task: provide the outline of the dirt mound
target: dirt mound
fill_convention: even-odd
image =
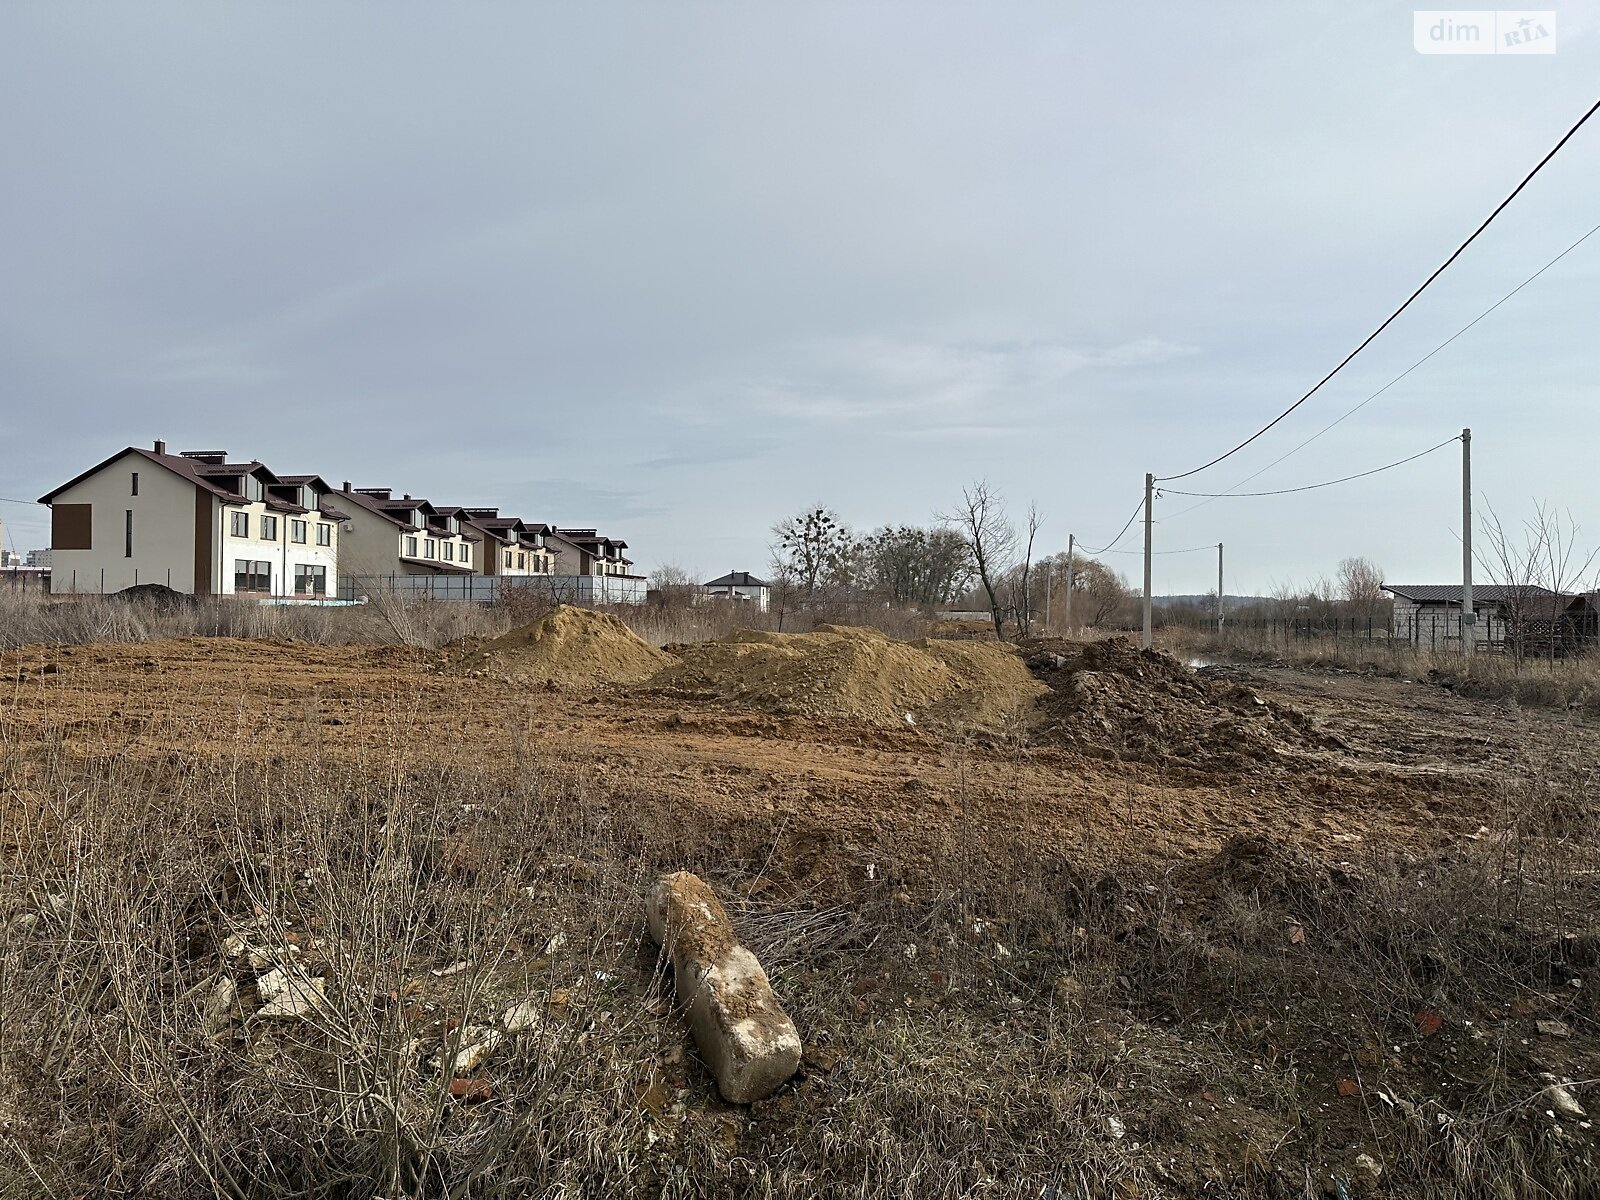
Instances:
[[[476,648],[462,665],[467,669],[478,668],[514,678],[567,684],[632,683],[647,678],[671,660],[671,656],[643,641],[614,615],[562,604],[537,621],[515,629]]]
[[[1091,643],[1037,642],[1027,654],[1027,666],[1051,690],[1039,703],[1044,714],[1038,736],[1087,754],[1205,770],[1261,768],[1300,751],[1339,747],[1337,739],[1316,730],[1310,718],[1292,707],[1263,700],[1248,686],[1210,682],[1160,650],[1140,651],[1124,636]]]
[[[807,634],[741,631],[719,641],[674,647],[681,657],[649,681],[650,691],[786,714],[848,719],[879,725],[920,725],[997,731],[1033,720],[1033,701],[1047,690],[1031,676],[1018,653],[1003,645],[941,640],[895,641],[874,630],[824,625]]]
[[[1214,856],[1179,867],[1174,873],[1174,880],[1192,903],[1217,902],[1229,897],[1248,897],[1268,906],[1289,908],[1308,916],[1340,889],[1349,887],[1351,878],[1344,870],[1332,870],[1316,861],[1299,845],[1251,834],[1234,835]]]
[[[197,601],[192,595],[179,592],[166,585],[152,583],[134,585],[109,595],[108,600],[144,606],[160,612],[167,612],[196,607]]]

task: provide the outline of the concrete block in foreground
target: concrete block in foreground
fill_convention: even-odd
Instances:
[[[722,1096],[733,1103],[750,1103],[769,1096],[796,1072],[803,1049],[796,1027],[779,1003],[757,958],[737,940],[728,915],[710,887],[691,872],[663,875],[652,888],[646,906],[650,933],[671,957],[677,994],[685,1007],[699,1050],[716,1077]]]

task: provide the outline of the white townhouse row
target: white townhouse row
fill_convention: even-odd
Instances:
[[[333,487],[317,474],[277,475],[258,461],[232,461],[226,451],[188,451],[172,454],[159,439],[151,449],[127,447],[40,498],[51,510],[51,591],[58,594],[109,593],[144,584],[158,584],[192,595],[322,599],[338,595],[341,581],[428,576],[510,576],[551,579],[622,574],[644,586],[642,577],[633,576],[624,541],[600,537],[594,529],[570,531],[500,515],[499,509],[437,504],[386,488]]]

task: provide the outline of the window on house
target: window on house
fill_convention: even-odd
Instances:
[[[268,561],[235,560],[234,591],[241,593],[271,593],[271,565]]]
[[[517,569],[521,570],[526,568],[526,554],[519,552],[517,556]]]
[[[436,556],[436,544],[434,539],[425,539],[423,545],[423,557],[427,559],[434,559]]]
[[[303,520],[290,520],[290,535],[292,543],[305,544],[307,540],[307,522]]]
[[[139,472],[135,471],[131,473],[131,487],[130,496],[139,496]]]
[[[409,536],[405,538],[405,556],[414,558],[418,556],[418,539],[414,536]]]
[[[129,558],[133,557],[133,510],[126,510],[125,515],[125,557]]]
[[[455,548],[452,542],[446,541],[442,543],[442,556],[445,561],[450,562],[454,561],[454,554]]]
[[[330,524],[326,523],[318,523],[316,533],[317,545],[322,546],[327,546],[331,545],[331,536],[332,528]]]
[[[274,516],[264,514],[261,518],[261,525],[260,536],[262,540],[276,540],[278,519]]]
[[[249,513],[241,511],[235,511],[230,514],[230,532],[233,537],[249,537]]]
[[[295,595],[300,596],[326,596],[326,567],[319,565],[297,564],[295,576]]]
[[[513,552],[508,549],[505,553],[505,567],[509,569],[513,566]]]

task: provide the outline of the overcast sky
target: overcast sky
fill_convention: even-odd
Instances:
[[[1412,46],[1412,8],[1391,3],[955,4],[13,3],[0,10],[0,496],[30,500],[128,443],[227,449],[271,466],[622,535],[642,564],[763,571],[772,521],[819,500],[859,527],[928,520],[978,476],[1045,513],[1042,550],[1111,539],[1140,498],[1143,473],[1175,474],[1226,450],[1312,385],[1434,268],[1597,97],[1600,9],[1561,7],[1554,56],[1420,56]],[[1541,499],[1571,509],[1595,542],[1600,234],[1334,432],[1255,479],[1248,490],[1316,482],[1400,458],[1473,426],[1476,487],[1509,521]],[[1158,503],[1160,549],[1227,542],[1231,592],[1262,591],[1364,553],[1398,581],[1448,581],[1459,571],[1459,455],[1450,448],[1398,471],[1298,498]],[[1329,387],[1245,453],[1179,486],[1218,492],[1265,465],[1393,378],[1600,221],[1600,118],[1595,119],[1421,301]],[[1213,587],[1213,556],[1158,559],[1157,593]],[[18,549],[48,542],[45,509],[0,504]]]

